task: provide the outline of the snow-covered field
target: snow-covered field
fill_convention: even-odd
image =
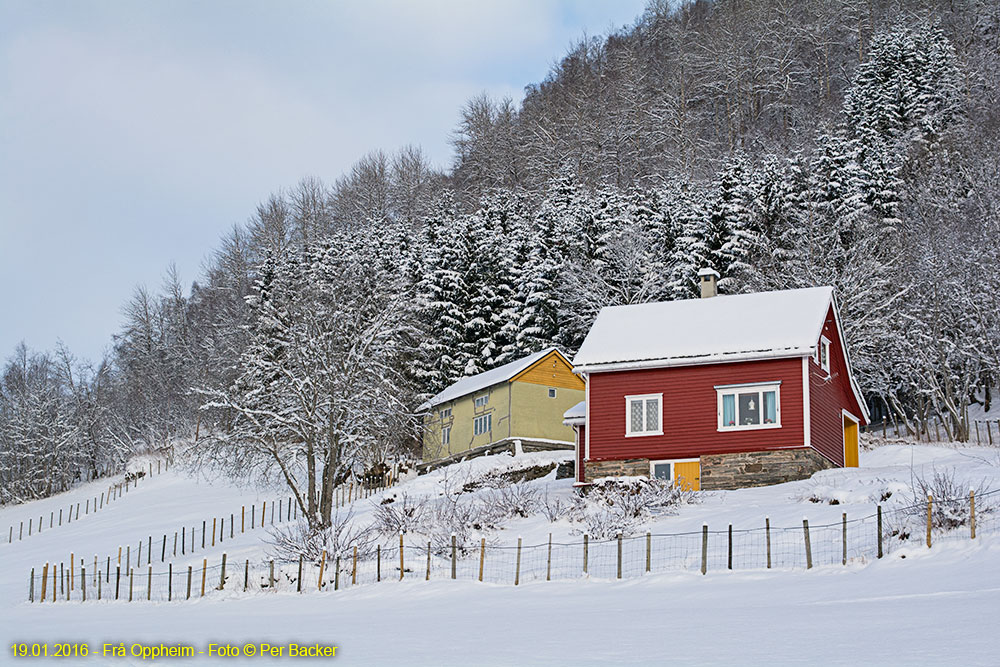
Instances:
[[[919,535],[881,560],[851,551],[851,562],[769,570],[711,567],[703,577],[694,566],[617,580],[600,576],[546,582],[528,576],[518,585],[447,579],[447,559],[435,559],[432,581],[426,583],[419,563],[403,582],[391,580],[318,594],[314,579],[308,592],[218,593],[188,602],[89,602],[30,603],[26,600],[30,568],[68,560],[71,551],[86,562],[117,555],[117,548],[153,535],[155,572],[160,550],[156,537],[205,520],[238,512],[240,508],[283,496],[280,489],[241,489],[223,480],[199,478],[177,469],[145,481],[107,508],[61,527],[47,529],[49,512],[106,491],[106,482],[83,486],[59,497],[0,510],[0,542],[15,525],[15,543],[0,545],[0,627],[4,644],[2,664],[16,664],[9,647],[15,643],[87,642],[92,655],[106,643],[188,645],[205,652],[210,644],[332,644],[338,646],[336,662],[361,665],[424,664],[788,664],[997,664],[1000,660],[1000,639],[993,629],[1000,606],[1000,538],[990,513],[982,514],[979,538],[970,541],[967,527],[936,534],[933,549],[927,549]],[[774,528],[838,523],[844,511],[851,517],[868,516],[888,490],[887,508],[903,504],[914,478],[951,472],[961,487],[1000,488],[1000,453],[997,449],[890,445],[863,452],[860,469],[824,471],[809,480],[766,488],[704,494],[699,503],[680,506],[676,514],[657,516],[639,528],[656,534],[697,533],[704,522],[721,530],[731,522],[735,531],[760,528],[766,515]],[[491,545],[529,544],[581,542],[581,525],[566,518],[551,522],[541,514],[510,520],[489,535]],[[230,540],[227,528],[224,542],[197,551],[173,559],[175,573],[217,561],[225,551],[230,563],[261,562],[268,550],[266,530],[249,531]],[[444,489],[513,463],[508,455],[474,460],[400,484],[389,493],[437,497]],[[571,482],[550,476],[527,484],[553,500],[571,498]],[[41,514],[46,520],[44,531],[18,542],[16,525]],[[139,664],[141,659],[93,657],[62,660],[66,664]],[[357,502],[356,521],[370,521],[373,504]],[[255,657],[246,664],[280,664],[289,660]],[[559,454],[533,454],[534,463],[555,460]],[[225,660],[198,656],[207,663]]]

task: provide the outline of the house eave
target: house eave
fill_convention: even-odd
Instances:
[[[691,366],[720,364],[760,360],[768,360],[790,358],[799,358],[813,353],[809,347],[797,347],[774,350],[766,350],[734,353],[728,354],[715,354],[696,357],[687,357],[664,359],[654,359],[579,365],[574,368],[574,373],[596,373],[603,372]]]

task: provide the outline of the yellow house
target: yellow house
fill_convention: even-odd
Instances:
[[[470,456],[508,449],[516,452],[549,449],[573,449],[574,433],[572,428],[563,424],[563,412],[584,399],[585,383],[572,372],[572,365],[558,349],[552,347],[483,373],[459,380],[419,407],[425,414],[423,422],[422,453],[425,462]]]

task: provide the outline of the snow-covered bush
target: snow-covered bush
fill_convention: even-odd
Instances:
[[[475,547],[472,537],[474,533],[496,528],[501,517],[486,504],[460,495],[455,495],[439,500],[435,507],[430,525],[430,540],[434,551],[441,555],[451,555],[451,537],[454,533],[461,555]]]
[[[974,490],[977,501],[977,514],[991,514],[996,508],[991,496],[985,496],[992,490],[984,479],[972,483],[967,479],[961,479],[957,476],[955,468],[944,471],[935,470],[930,477],[914,476],[908,504],[902,511],[905,515],[916,518],[926,525],[926,505],[928,496],[932,497],[931,510],[931,525],[934,530],[951,530],[968,524],[970,519],[969,491]]]
[[[391,535],[402,533],[418,532],[423,525],[428,515],[427,499],[423,498],[416,499],[403,492],[397,499],[387,499],[380,504],[375,505],[374,516],[376,529],[381,533]]]
[[[502,520],[510,518],[525,518],[537,512],[541,505],[537,489],[532,488],[525,484],[514,484],[492,489],[485,494],[482,501],[485,505],[490,516],[496,520]]]
[[[287,562],[298,561],[300,554],[307,559],[319,562],[325,549],[328,558],[338,555],[346,555],[353,552],[353,548],[357,546],[359,558],[367,557],[374,553],[376,538],[375,532],[371,525],[363,525],[354,520],[354,512],[349,508],[346,512],[336,511],[331,518],[332,522],[330,526],[323,528],[310,528],[307,522],[300,520],[285,528],[275,527],[270,530],[270,544],[269,555],[276,560]]]
[[[575,507],[575,503],[557,498],[550,498],[547,489],[540,503],[541,512],[545,515],[549,522],[555,522],[570,515]]]
[[[609,539],[619,534],[628,535],[648,519],[657,514],[673,514],[679,505],[700,502],[700,492],[686,490],[661,480],[637,477],[633,478],[610,478],[596,481],[583,495],[578,496],[570,517],[586,526],[586,532],[596,539]]]

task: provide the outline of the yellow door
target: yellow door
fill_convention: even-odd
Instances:
[[[687,490],[700,490],[700,461],[691,461],[689,462],[678,462],[674,464],[675,472],[675,484],[680,488]]]
[[[845,467],[859,467],[859,428],[857,423],[845,416],[844,421],[845,464]]]

